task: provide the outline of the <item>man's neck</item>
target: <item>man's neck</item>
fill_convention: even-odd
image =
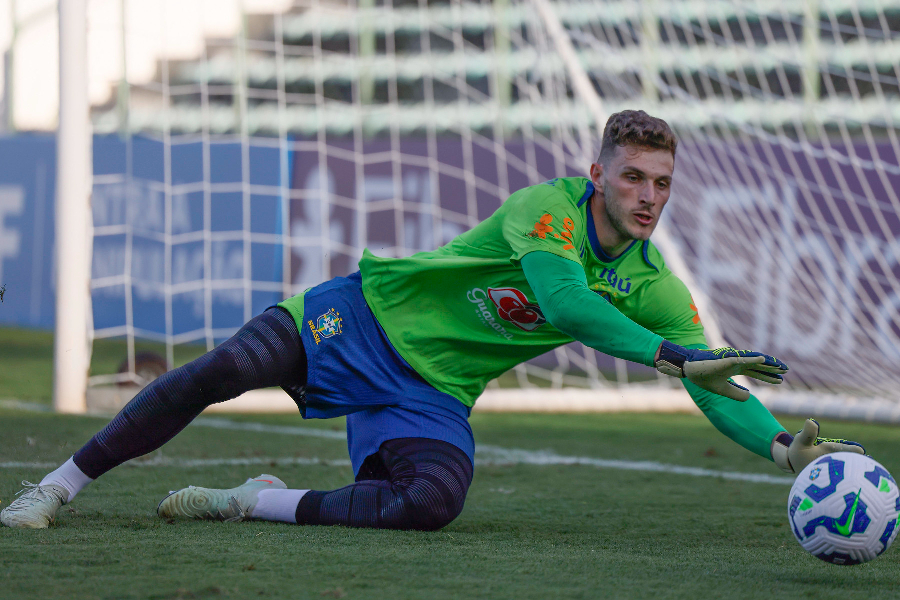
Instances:
[[[617,258],[630,247],[634,240],[630,238],[623,238],[612,226],[608,221],[604,201],[600,195],[595,191],[590,201],[592,218],[596,236],[598,242],[600,247],[607,256],[611,258]]]

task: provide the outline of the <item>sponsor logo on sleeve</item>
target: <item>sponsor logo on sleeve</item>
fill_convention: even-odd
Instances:
[[[699,311],[691,297],[691,301],[689,305],[690,309],[695,313],[692,319],[693,324],[698,324],[702,321],[699,316]]]
[[[557,233],[551,224],[555,218],[551,214],[546,213],[535,223],[532,231],[525,235],[542,239],[547,239],[548,234],[554,238],[563,242],[563,250],[574,250],[573,234],[575,225],[573,219],[566,217],[563,220],[562,229]]]
[[[550,224],[553,220],[553,216],[548,213],[541,216],[539,220],[535,223],[532,231],[526,234],[528,237],[536,237],[542,239],[546,239],[548,233],[553,233],[554,227]]]
[[[554,234],[554,237],[560,240],[564,243],[563,248],[565,250],[574,250],[573,239],[574,221],[567,217],[563,219],[563,229],[558,234]]]

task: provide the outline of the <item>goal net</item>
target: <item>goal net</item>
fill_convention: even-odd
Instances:
[[[302,0],[270,14],[244,14],[232,35],[203,36],[194,54],[174,56],[163,43],[154,67],[145,78],[125,71],[105,104],[93,106],[94,145],[92,302],[94,339],[123,339],[122,372],[91,374],[92,388],[125,382],[144,383],[140,367],[144,340],[155,342],[169,368],[182,357],[211,348],[264,308],[330,278],[353,272],[364,247],[382,256],[402,256],[440,246],[489,215],[515,190],[559,176],[584,176],[595,157],[606,116],[623,109],[642,109],[669,122],[680,139],[672,197],[654,239],[675,272],[689,284],[711,340],[775,354],[792,366],[785,385],[773,390],[754,388],[764,402],[780,411],[893,420],[900,418],[900,203],[900,144],[897,140],[900,1],[826,0],[740,2],[723,0],[568,1],[532,0],[459,1]],[[676,381],[573,343],[523,365],[493,382],[481,404],[517,408],[684,408],[691,403]],[[162,35],[187,18],[159,2],[163,33],[148,33],[122,19],[124,47],[142,35]]]

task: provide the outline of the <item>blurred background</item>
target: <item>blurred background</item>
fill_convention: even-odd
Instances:
[[[672,200],[654,240],[670,266],[690,287],[711,343],[764,350],[785,360],[793,367],[784,390],[756,390],[772,410],[894,421],[900,418],[900,198],[900,149],[895,122],[900,115],[900,0],[815,0],[738,2],[729,0],[553,1],[79,0],[73,14],[45,0],[0,0],[0,81],[0,284],[5,286],[0,311],[0,397],[49,403],[53,392],[53,332],[84,311],[57,307],[57,297],[89,299],[84,336],[86,383],[72,383],[97,408],[112,408],[158,374],[205,352],[271,304],[335,276],[353,272],[364,247],[380,255],[404,256],[445,243],[492,213],[512,191],[558,176],[586,176],[608,115],[624,109],[642,109],[669,122],[680,138]],[[572,344],[516,369],[492,384],[481,406],[683,410],[691,403],[675,380]],[[76,287],[58,290],[59,260],[72,257],[56,243],[59,193],[80,187],[58,175],[65,157],[88,159],[90,236],[83,255],[90,271]],[[70,89],[84,90],[88,128],[82,146],[58,144],[59,113],[76,100]],[[60,44],[60,14],[76,15],[84,40]],[[60,94],[60,56],[84,67],[66,70],[70,84]],[[613,293],[629,293],[627,277],[609,273]]]

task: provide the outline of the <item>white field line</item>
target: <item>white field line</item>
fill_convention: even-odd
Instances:
[[[614,460],[577,456],[564,456],[548,450],[534,451],[519,449],[512,449],[481,444],[476,447],[476,464],[510,465],[515,464],[544,465],[580,465],[614,469],[675,474],[702,477],[718,477],[730,480],[786,485],[791,485],[795,481],[793,477],[764,474],[723,471],[675,465],[650,461],[634,461]],[[292,426],[272,426],[256,423],[243,423],[221,418],[210,418],[202,417],[194,420],[193,425],[225,429],[321,437],[333,439],[346,439],[346,434],[339,432]]]
[[[512,465],[517,464],[540,465],[580,465],[611,469],[685,475],[697,477],[717,477],[729,480],[785,485],[792,485],[794,481],[793,477],[753,473],[723,471],[648,461],[636,461],[603,459],[579,456],[566,456],[557,454],[552,451],[533,451],[481,445],[476,448],[476,464]],[[480,457],[487,454],[486,460]]]
[[[51,407],[45,404],[23,401],[12,399],[0,399],[0,408],[14,409],[32,412],[51,412]]]
[[[148,459],[135,459],[126,463],[124,467],[177,467],[188,468],[218,466],[242,466],[265,465],[272,466],[299,465],[308,466],[313,465],[347,467],[351,465],[349,459],[327,459],[299,457],[286,457],[282,458],[260,457],[209,459],[188,459],[154,456]],[[0,462],[0,469],[54,468],[60,465],[58,463],[42,462]]]
[[[191,426],[208,427],[222,429],[291,435],[305,436],[339,440],[346,440],[345,432],[298,426],[280,426],[258,423],[234,421],[226,418],[200,417],[191,422]]]
[[[509,466],[522,464],[543,466],[576,465],[623,470],[664,473],[703,477],[718,477],[723,479],[761,483],[788,485],[794,483],[792,478],[763,474],[732,472],[680,466],[648,461],[630,461],[599,459],[588,457],[558,455],[549,451],[532,451],[491,447],[480,447],[477,452],[476,465],[488,465]],[[263,457],[208,459],[188,459],[164,457],[154,457],[149,459],[136,459],[126,463],[126,467],[171,467],[192,468],[216,466],[251,466],[255,465],[280,466],[290,465],[344,467],[351,466],[348,459],[328,459],[297,457],[285,457],[281,458]],[[59,464],[47,462],[0,462],[0,469],[56,468]]]
[[[514,449],[482,444],[476,447],[476,465],[511,465],[522,464],[542,466],[574,465],[589,466],[597,468],[684,475],[694,477],[716,477],[728,480],[781,485],[790,485],[795,481],[792,477],[765,474],[723,471],[648,461],[634,461],[603,459],[590,457],[561,455],[549,450],[534,451],[521,449]],[[327,460],[315,458],[270,458],[262,457],[223,459],[182,459],[163,457],[155,457],[147,460],[138,459],[128,462],[130,466],[145,467],[172,466],[176,467],[241,466],[276,464],[346,466],[350,464],[348,460]],[[234,421],[223,418],[199,417],[190,426],[263,433],[304,436],[346,441],[346,434],[342,432],[296,426],[280,426],[258,423]],[[56,468],[57,463],[0,462],[0,469],[23,468]]]

